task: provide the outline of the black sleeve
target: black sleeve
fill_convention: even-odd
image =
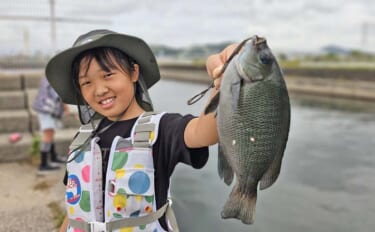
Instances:
[[[165,114],[161,119],[159,126],[158,137],[153,149],[154,154],[155,178],[156,204],[158,209],[164,205],[167,200],[170,178],[176,165],[180,162],[191,166],[197,169],[202,168],[206,163],[208,159],[208,147],[206,147],[191,149],[187,148],[184,139],[184,133],[187,123],[195,117],[191,115],[187,115],[183,116],[179,114]],[[159,219],[159,222],[164,229],[167,230],[165,215]]]
[[[167,165],[168,173],[170,177],[176,165],[180,162],[191,166],[194,168],[199,169],[203,167],[206,163],[208,159],[208,147],[196,148],[192,149],[187,147],[184,141],[184,133],[187,123],[195,117],[192,115],[187,115],[183,116],[179,114],[165,114],[160,121],[158,138],[158,142],[155,144],[158,155],[162,155],[164,165]],[[159,169],[161,164],[160,162],[159,162]]]

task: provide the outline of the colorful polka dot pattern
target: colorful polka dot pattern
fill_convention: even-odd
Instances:
[[[139,150],[131,147],[123,147],[117,148],[113,155],[113,159],[109,161],[110,168],[107,173],[107,179],[112,179],[115,184],[114,190],[112,194],[106,193],[105,198],[106,202],[112,202],[112,204],[106,204],[106,221],[117,219],[131,217],[136,217],[146,215],[154,211],[153,207],[154,203],[154,178],[153,161],[151,151],[151,149],[146,150],[146,149]],[[135,232],[156,231],[156,222],[147,225],[143,225],[131,228],[123,228],[114,232],[124,232],[131,231]]]
[[[141,171],[137,171],[131,175],[129,179],[129,187],[132,192],[136,194],[144,194],[149,189],[150,185],[150,181],[151,181],[149,177],[146,172]]]
[[[101,166],[101,155],[99,147],[94,140],[91,143],[91,151],[80,152],[76,159],[70,163],[67,164],[68,178],[66,188],[66,204],[68,216],[77,220],[92,221],[92,218],[100,218],[100,210],[93,210],[98,207],[91,205],[93,200],[96,202],[95,205],[99,205],[99,198],[102,199],[102,195],[98,196],[93,194],[93,189],[92,187],[97,185],[97,183],[102,183],[102,175],[100,171],[96,172],[93,170],[94,164]],[[69,227],[67,231],[72,232],[79,232],[82,231],[75,228]],[[72,154],[73,156],[77,154]]]
[[[110,154],[106,179],[111,181],[110,185],[106,182],[105,191],[105,209],[100,210],[102,197],[98,198],[98,187],[101,183],[102,174],[98,175],[101,170],[101,158],[100,149],[96,142],[95,137],[91,142],[91,151],[81,152],[71,164],[68,164],[68,181],[71,185],[67,190],[66,196],[67,200],[67,210],[69,217],[78,220],[91,221],[95,220],[102,221],[97,212],[105,212],[105,221],[110,221],[130,217],[136,217],[146,215],[153,212],[155,203],[154,192],[154,169],[153,164],[152,149],[137,149],[132,147],[131,143],[131,139],[124,139],[117,136],[113,142],[116,148]],[[157,221],[149,224],[130,228],[121,228],[113,232],[157,232]],[[79,230],[69,227],[68,232],[80,232]],[[154,139],[155,135],[152,131],[150,134],[150,139]]]

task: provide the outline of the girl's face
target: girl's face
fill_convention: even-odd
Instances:
[[[135,83],[138,79],[139,75],[139,66],[134,63],[134,71],[131,73],[127,73],[122,70],[112,56],[111,59],[117,67],[112,68],[108,71],[104,71],[97,62],[95,58],[91,60],[91,62],[84,58],[80,63],[78,81],[82,95],[89,106],[102,115],[113,121],[129,119],[139,116],[144,111],[138,104],[134,96],[135,94]],[[118,117],[126,110],[125,114],[120,119]]]

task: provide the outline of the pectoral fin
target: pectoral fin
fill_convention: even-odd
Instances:
[[[232,102],[232,110],[235,111],[237,110],[239,102],[240,94],[240,90],[242,82],[242,78],[241,80],[238,76],[238,78],[234,79],[232,83],[231,84]]]
[[[207,114],[215,111],[216,110],[219,103],[220,97],[220,91],[218,91],[216,95],[212,98],[210,102],[206,107],[204,113]]]
[[[234,174],[232,169],[225,156],[222,149],[219,143],[218,150],[219,151],[218,158],[218,173],[221,179],[224,179],[224,182],[228,185],[230,185],[232,183]]]

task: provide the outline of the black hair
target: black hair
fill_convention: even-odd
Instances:
[[[87,65],[85,73],[87,72],[91,62],[94,58],[96,61],[103,70],[107,72],[114,68],[120,67],[122,71],[130,75],[134,72],[134,64],[136,64],[135,60],[120,50],[116,48],[110,47],[97,47],[84,51],[77,56],[76,56],[72,63],[72,69],[73,85],[75,86],[78,97],[83,101],[84,100],[80,90],[79,79],[80,64],[83,60],[87,60]],[[141,96],[142,94],[139,86],[135,83],[135,97],[139,105],[141,105]]]

